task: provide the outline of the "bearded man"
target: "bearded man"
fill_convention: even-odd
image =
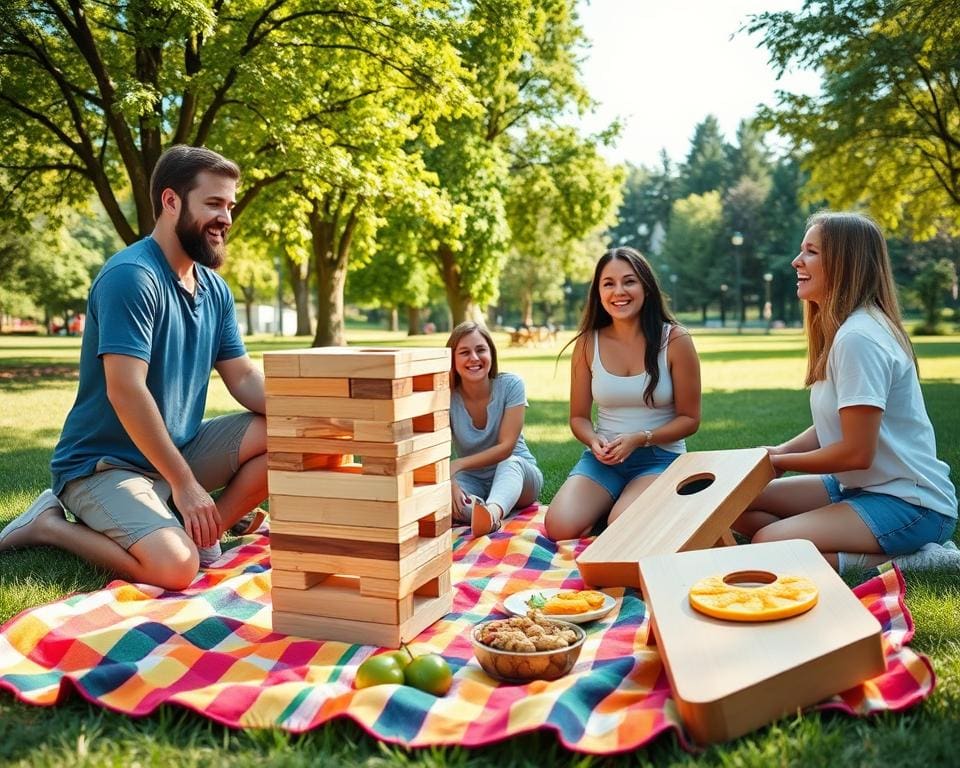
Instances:
[[[264,379],[248,357],[237,326],[233,298],[224,280],[215,271],[223,262],[240,173],[236,164],[205,148],[174,146],[160,157],[150,181],[156,225],[151,235],[111,256],[91,285],[81,351],[79,389],[51,462],[53,483],[29,508],[0,531],[0,550],[52,544],[127,579],[177,591],[190,585],[200,566],[218,558],[220,535],[266,499],[266,443]],[[207,420],[203,418],[211,370],[216,368],[232,397],[247,410]],[[209,492],[222,489],[215,502]],[[67,521],[65,508],[78,522]]]

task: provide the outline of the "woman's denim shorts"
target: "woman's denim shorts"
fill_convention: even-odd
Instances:
[[[952,535],[957,523],[956,519],[921,506],[915,505],[895,496],[852,488],[842,489],[839,482],[833,475],[823,475],[822,479],[832,503],[844,502],[851,506],[870,529],[885,554],[896,555],[911,553],[930,542],[943,543]]]
[[[681,454],[668,451],[656,446],[636,448],[622,464],[606,465],[597,460],[590,450],[586,449],[577,463],[570,472],[570,476],[579,475],[587,477],[603,487],[615,502],[628,483],[637,477],[661,473]]]

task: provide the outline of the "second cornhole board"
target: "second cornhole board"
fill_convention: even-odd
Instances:
[[[708,548],[714,546],[728,534],[730,526],[774,477],[774,471],[765,448],[694,452],[682,454],[611,524],[575,559],[583,579],[590,586],[640,586],[637,562],[644,556]]]
[[[885,670],[880,625],[809,541],[792,540],[762,544],[718,548],[642,558],[639,565],[643,593],[652,617],[652,626],[679,712],[689,733],[702,744],[733,739],[769,722],[873,678]],[[689,587],[702,578],[746,571],[764,571],[777,575],[805,576],[815,582],[820,594],[816,606],[799,616],[767,622],[734,622],[712,618],[695,611],[689,603]]]

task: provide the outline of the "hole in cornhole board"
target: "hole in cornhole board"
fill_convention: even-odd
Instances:
[[[683,480],[677,487],[677,494],[685,496],[692,495],[701,492],[711,486],[717,478],[711,473],[702,473],[690,477]]]
[[[731,586],[747,588],[759,588],[773,583],[777,580],[777,576],[769,571],[753,570],[731,572],[723,577],[723,582]]]

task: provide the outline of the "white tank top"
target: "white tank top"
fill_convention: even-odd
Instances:
[[[618,376],[608,373],[604,368],[601,360],[598,331],[594,332],[594,354],[591,368],[592,380],[591,386],[592,396],[598,407],[597,433],[610,440],[620,434],[641,432],[645,430],[654,430],[672,421],[676,415],[673,393],[672,379],[667,362],[667,349],[672,325],[665,323],[658,359],[660,377],[653,394],[654,407],[649,407],[644,400],[644,393],[649,381],[649,376],[647,372],[631,376]],[[681,453],[686,451],[685,441],[681,439],[673,442],[656,444],[661,448],[673,452]]]

